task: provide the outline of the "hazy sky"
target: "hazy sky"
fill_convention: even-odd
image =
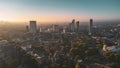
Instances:
[[[23,21],[36,20],[40,22],[62,22],[71,21],[73,18],[77,20],[84,21],[88,21],[90,17],[97,21],[104,20],[120,20],[120,0],[0,0],[0,20],[9,21]]]

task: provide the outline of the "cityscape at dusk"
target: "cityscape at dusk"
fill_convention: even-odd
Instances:
[[[120,0],[0,0],[0,68],[120,68]]]

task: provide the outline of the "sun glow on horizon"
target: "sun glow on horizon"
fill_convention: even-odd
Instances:
[[[0,21],[4,21],[19,22],[27,22],[31,20],[35,20],[39,22],[47,22],[45,23],[52,22],[71,22],[72,19],[79,20],[77,21],[84,22],[88,22],[90,18],[92,18],[97,21],[110,20],[120,20],[120,16],[119,11],[120,13],[119,4],[120,6],[119,1],[109,0],[109,4],[107,0],[106,1],[102,0],[96,1],[97,0],[93,1],[88,0],[84,1],[85,0],[78,1],[70,0],[68,4],[68,0],[53,1],[41,0],[11,0],[0,0]],[[96,2],[96,4],[93,4],[93,2]]]

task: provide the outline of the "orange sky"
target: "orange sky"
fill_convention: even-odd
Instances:
[[[71,19],[79,20],[81,22],[89,22],[89,19],[92,18],[96,21],[113,20],[120,20],[120,0],[91,0],[76,0],[78,1],[73,0],[67,1],[69,0],[56,0],[52,1],[48,0],[0,0],[0,21],[18,22],[29,22],[31,20],[36,20],[38,22],[64,22],[70,22],[73,20]]]

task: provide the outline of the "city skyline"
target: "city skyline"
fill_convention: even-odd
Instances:
[[[89,22],[89,19],[92,18],[96,21],[115,21],[120,19],[120,13],[119,15],[120,10],[119,6],[120,2],[119,0],[69,0],[71,1],[65,0],[33,0],[0,0],[0,10],[1,8],[0,15],[0,21],[5,21],[20,22],[18,21],[26,22],[30,20],[35,20],[39,22],[67,22],[72,20],[73,19],[80,20],[80,22]]]

